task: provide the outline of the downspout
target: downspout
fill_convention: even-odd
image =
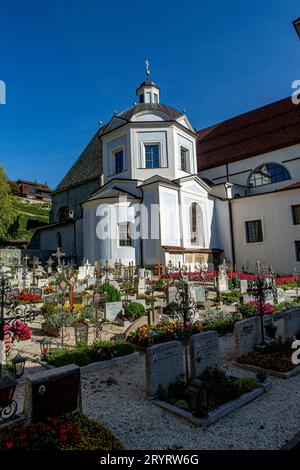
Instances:
[[[236,263],[235,246],[234,236],[233,223],[232,201],[232,190],[233,184],[229,182],[229,178],[228,163],[226,163],[226,182],[224,186],[225,186],[226,194],[228,202],[229,218],[230,239],[232,256],[232,261],[233,269],[235,270]]]

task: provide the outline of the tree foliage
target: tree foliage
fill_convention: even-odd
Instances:
[[[11,188],[8,182],[8,180],[2,165],[0,165],[0,240],[6,240],[8,235],[8,230],[10,226],[14,221],[18,214],[17,210],[14,206],[14,197],[11,192]]]

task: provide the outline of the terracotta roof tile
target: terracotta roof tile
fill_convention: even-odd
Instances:
[[[198,162],[198,170],[203,170],[216,166],[244,159],[259,154],[296,144],[300,142],[300,105],[294,105],[289,97],[287,98],[265,106],[204,129],[198,132],[197,152]]]

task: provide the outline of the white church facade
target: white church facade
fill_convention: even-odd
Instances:
[[[73,258],[79,265],[85,258],[91,262],[108,260],[111,265],[120,259],[126,264],[132,262],[137,266],[155,266],[159,263],[165,265],[171,260],[173,265],[205,263],[211,268],[215,267],[225,258],[236,269],[254,271],[257,259],[265,262],[281,273],[291,273],[295,268],[300,270],[300,107],[287,98],[196,132],[185,114],[161,103],[160,90],[148,77],[136,91],[138,102],[123,112],[114,115],[108,123],[99,129],[86,148],[60,183],[53,195],[50,225],[37,230],[30,247],[51,253],[59,246],[68,258]]]
[[[100,134],[103,156],[103,186],[90,198],[83,202],[83,235],[84,257],[92,261],[96,260],[114,262],[117,258],[126,263],[133,262],[136,266],[166,264],[171,260],[173,264],[193,264],[200,261],[208,262],[213,266],[213,262],[219,262],[221,250],[218,244],[214,211],[214,198],[210,196],[210,187],[197,175],[196,132],[185,115],[168,106],[160,104],[160,90],[152,81],[146,80],[137,90],[139,102],[124,112],[114,116]]]

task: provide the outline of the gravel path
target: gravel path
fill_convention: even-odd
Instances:
[[[120,439],[126,449],[157,450],[175,449],[208,450],[217,450],[234,449],[238,450],[255,449],[279,449],[300,430],[300,376],[286,380],[273,378],[273,388],[267,393],[224,418],[208,428],[197,428],[183,419],[165,411],[153,404],[146,398],[145,355],[141,354],[138,362],[133,363],[97,373],[82,376],[83,411],[91,418],[105,423]],[[233,358],[233,335],[227,335],[220,338],[221,357],[223,358],[223,366],[236,376],[247,375],[252,373],[231,366],[230,362]],[[15,394],[21,411],[23,405],[24,387],[25,378],[21,379]],[[27,370],[26,374],[41,370],[37,364],[31,363]]]

